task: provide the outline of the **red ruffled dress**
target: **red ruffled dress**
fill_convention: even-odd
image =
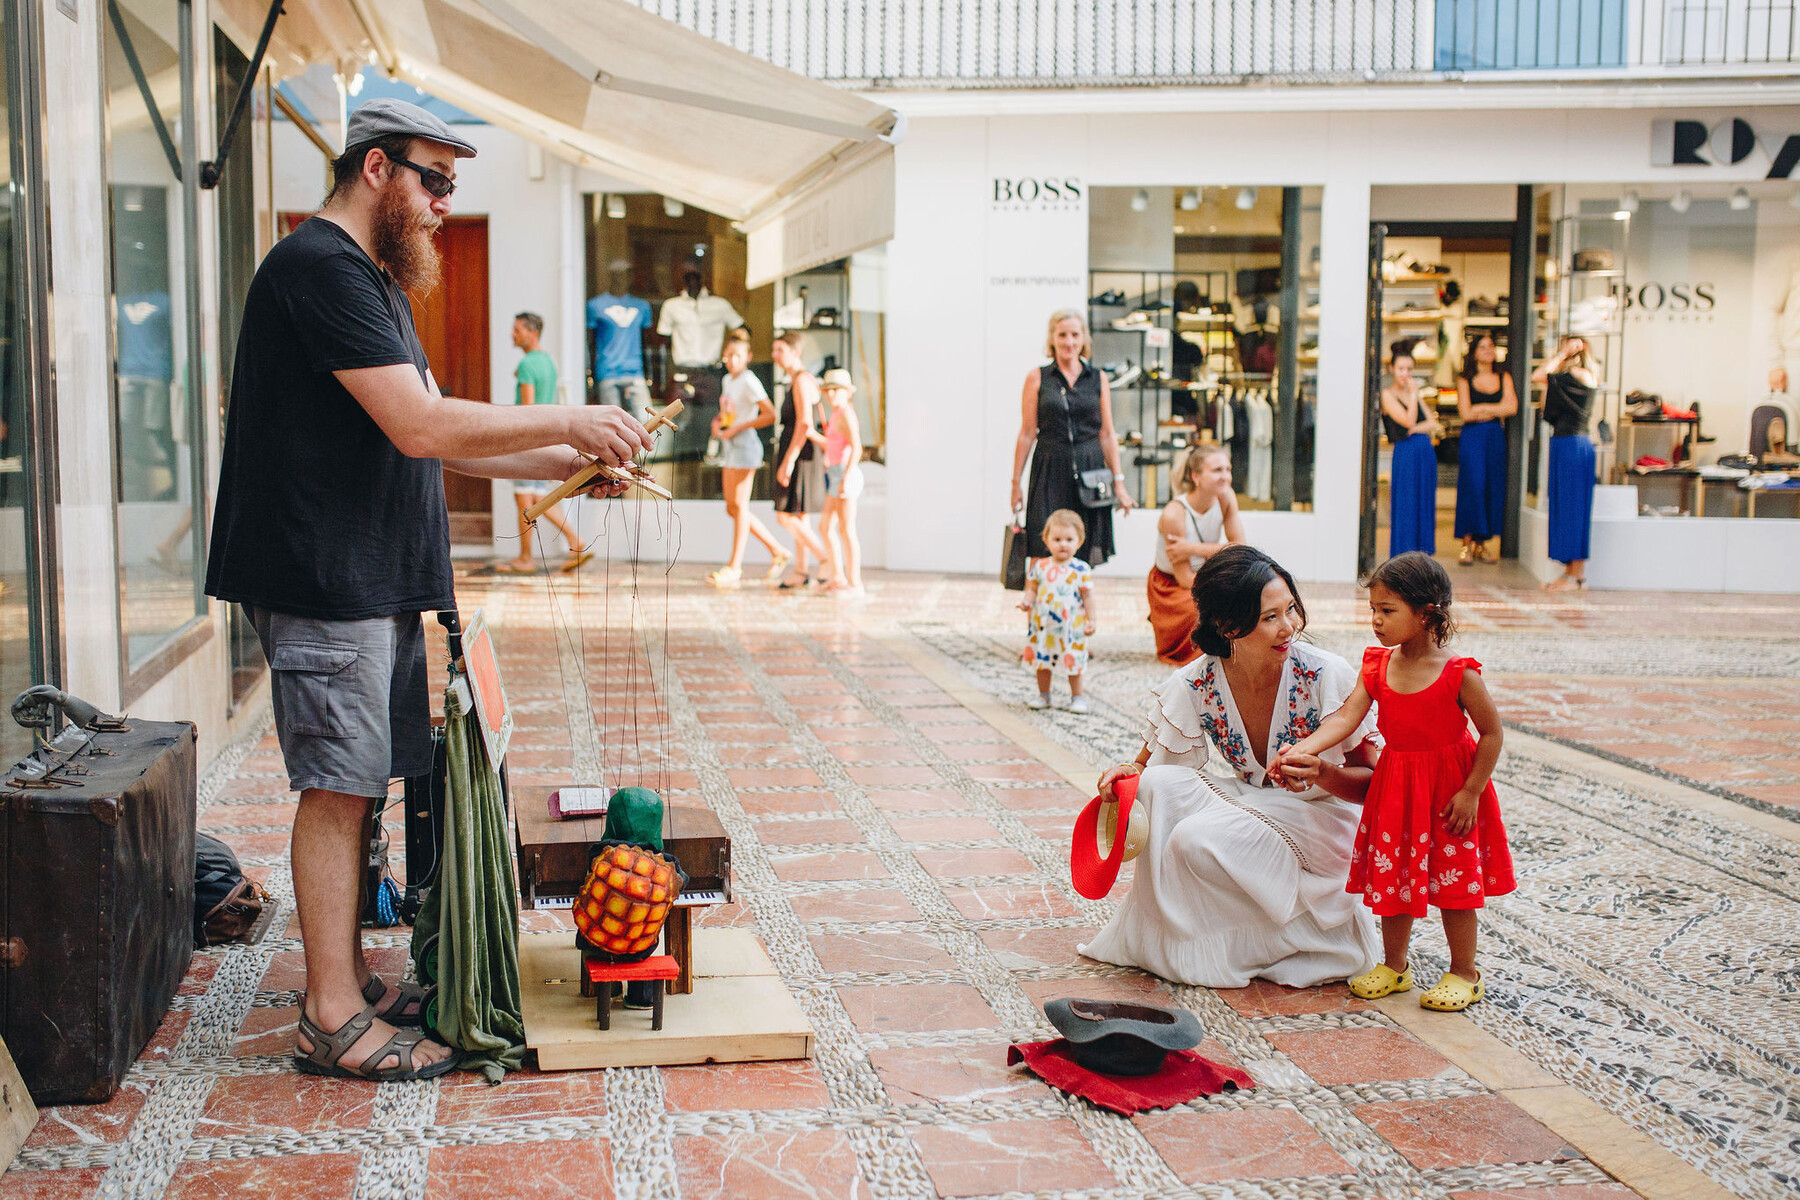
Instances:
[[[1491,781],[1480,796],[1475,825],[1461,838],[1449,833],[1440,809],[1465,784],[1477,745],[1458,697],[1465,670],[1481,670],[1474,658],[1453,657],[1435,682],[1417,693],[1397,693],[1386,685],[1391,648],[1371,647],[1366,650],[1360,679],[1378,707],[1377,725],[1386,743],[1371,779],[1353,853],[1346,890],[1360,895],[1377,916],[1427,916],[1428,905],[1444,909],[1480,909],[1486,897],[1511,893],[1517,886],[1495,791]]]

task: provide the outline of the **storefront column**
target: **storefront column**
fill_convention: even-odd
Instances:
[[[1532,416],[1529,409],[1531,356],[1524,351],[1533,345],[1534,252],[1534,187],[1523,183],[1517,189],[1516,213],[1511,244],[1508,346],[1520,348],[1520,352],[1508,354],[1507,367],[1521,411],[1506,422],[1508,458],[1501,557],[1516,558],[1519,552],[1520,528]]]
[[[1362,513],[1361,468],[1367,333],[1368,230],[1370,218],[1370,188],[1367,176],[1332,172],[1322,195],[1321,300],[1319,393],[1317,407],[1314,525],[1314,556],[1306,578],[1345,582],[1355,578],[1359,527]]]

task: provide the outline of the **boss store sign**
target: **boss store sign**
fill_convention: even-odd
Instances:
[[[990,205],[994,212],[1063,212],[1080,211],[1085,201],[1085,185],[1076,177],[1034,176],[1003,177],[997,176],[991,179]]]
[[[1757,132],[1745,118],[1731,118],[1712,124],[1692,119],[1665,119],[1652,122],[1651,163],[1656,166],[1727,166],[1741,164],[1760,148],[1769,156],[1770,166],[1765,178],[1773,180],[1790,178],[1800,162],[1800,134],[1784,135]]]

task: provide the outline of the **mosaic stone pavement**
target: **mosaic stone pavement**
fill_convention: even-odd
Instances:
[[[677,802],[711,804],[733,835],[738,904],[708,911],[704,920],[755,928],[814,1025],[818,1049],[812,1062],[518,1075],[492,1090],[468,1074],[424,1085],[362,1085],[303,1078],[287,1065],[301,975],[299,931],[197,955],[173,1014],[111,1104],[50,1110],[0,1185],[0,1196],[645,1197],[1055,1197],[1486,1198],[1604,1200],[1632,1195],[1528,1114],[1342,988],[1188,989],[1079,959],[1072,950],[1112,909],[1069,890],[1062,842],[1082,793],[962,705],[890,638],[906,626],[961,678],[1010,700],[1024,677],[1007,661],[1011,598],[986,581],[878,575],[868,603],[704,590],[696,568],[642,580],[637,617],[616,567],[612,581],[461,583],[464,610],[486,605],[520,724],[509,763],[518,784],[593,779],[658,786]],[[1488,910],[1484,944],[1498,985],[1473,1018],[1744,1196],[1790,1195],[1795,1179],[1794,1029],[1795,902],[1800,880],[1788,848],[1554,763],[1511,756],[1502,790],[1527,871],[1519,902]],[[1051,1035],[1038,1006],[1061,995],[1148,999],[1192,1008],[1209,1035],[1202,1051],[1248,1070],[1260,1086],[1126,1121],[1055,1093],[1003,1062],[1006,1042]],[[293,809],[271,738],[237,744],[204,775],[201,824],[225,836],[272,891],[287,899],[286,840]],[[1098,762],[1130,736],[1131,671],[1120,645],[1090,721],[1046,713],[1038,730]],[[1586,645],[1609,635],[1579,623],[1606,608],[1543,611],[1498,597],[1491,632]],[[1349,590],[1314,601],[1317,626],[1354,628]],[[372,935],[378,972],[404,965],[405,930]],[[1759,627],[1721,603],[1721,636],[1755,638]],[[1107,582],[1108,611],[1129,612],[1132,590]],[[532,913],[528,927],[556,928],[560,914]]]

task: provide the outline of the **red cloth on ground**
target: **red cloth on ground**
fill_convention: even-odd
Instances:
[[[1118,1076],[1092,1072],[1067,1056],[1068,1043],[1061,1038],[1050,1041],[1015,1044],[1008,1046],[1008,1066],[1023,1061],[1027,1068],[1053,1087],[1088,1100],[1098,1106],[1127,1117],[1141,1110],[1168,1108],[1205,1095],[1219,1094],[1229,1086],[1252,1088],[1255,1082],[1244,1072],[1218,1064],[1191,1051],[1171,1051],[1161,1070],[1149,1076]]]
[[[1517,885],[1494,785],[1489,781],[1479,798],[1475,826],[1460,836],[1449,833],[1441,808],[1464,784],[1476,752],[1476,742],[1458,697],[1465,671],[1480,671],[1480,663],[1470,657],[1451,657],[1436,681],[1417,693],[1397,693],[1386,684],[1391,648],[1371,647],[1365,651],[1361,682],[1377,706],[1377,722],[1386,744],[1370,780],[1347,880],[1347,891],[1361,895],[1376,915],[1427,916],[1428,904],[1443,909],[1480,909],[1485,898],[1512,893]]]

